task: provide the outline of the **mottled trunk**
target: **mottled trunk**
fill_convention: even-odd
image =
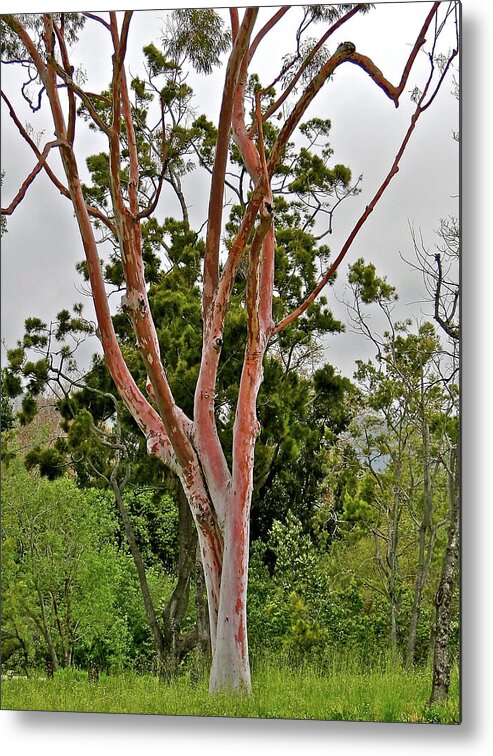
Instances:
[[[247,635],[246,603],[247,597],[249,542],[249,502],[247,506],[237,506],[228,511],[225,526],[225,542],[217,632],[210,677],[210,692],[214,693],[222,690],[250,692],[251,688]]]
[[[446,550],[443,558],[441,576],[435,599],[436,615],[434,633],[434,648],[432,690],[430,698],[430,703],[447,699],[449,690],[451,665],[449,648],[451,636],[452,602],[455,578],[459,559],[460,541],[460,492],[458,452],[456,448],[452,454],[453,462],[449,477],[450,513]]]

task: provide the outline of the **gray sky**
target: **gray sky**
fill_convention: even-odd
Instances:
[[[422,280],[405,265],[398,252],[412,258],[409,222],[420,228],[430,248],[435,242],[434,231],[443,217],[458,214],[459,173],[459,149],[451,134],[458,129],[458,103],[450,93],[453,84],[450,75],[433,106],[422,117],[401,164],[401,169],[356,240],[340,270],[339,279],[329,297],[335,315],[347,322],[345,307],[336,300],[343,297],[346,266],[361,256],[375,263],[378,271],[397,287],[400,296],[399,317],[422,314]],[[87,316],[91,311],[90,298],[80,292],[83,285],[73,266],[84,257],[70,203],[59,195],[43,172],[36,180],[24,202],[8,220],[8,233],[2,238],[2,337],[8,348],[22,335],[24,318],[33,314],[49,320],[59,309],[84,300]],[[363,173],[362,194],[342,204],[334,219],[334,232],[324,240],[336,256],[353,225],[386,174],[408,126],[413,106],[408,93],[423,82],[427,72],[426,57],[420,54],[398,110],[360,69],[353,66],[340,66],[333,81],[328,82],[305,117],[316,115],[332,119],[331,145],[334,150],[334,161],[349,165],[355,177]],[[392,82],[398,82],[404,64],[430,5],[426,2],[406,3],[381,3],[367,16],[356,16],[333,37],[331,48],[349,38],[361,52],[370,56]],[[28,147],[21,140],[2,107],[2,168],[7,172],[2,194],[2,205],[8,203],[34,163]],[[77,54],[88,75],[87,88],[94,91],[107,85],[110,77],[107,36],[100,25],[88,23]],[[252,70],[258,69],[265,83],[278,72],[282,56],[294,46],[293,33],[302,10],[292,9],[278,26],[271,42],[264,42],[258,50]],[[141,47],[151,41],[158,43],[165,13],[157,11],[136,12],[131,29],[128,63],[131,74],[139,73]],[[355,359],[372,355],[363,339],[349,332],[326,340],[326,357],[343,372],[351,376]],[[211,120],[217,120],[223,71],[219,71],[209,77],[193,77],[197,112],[205,111]],[[41,143],[51,139],[52,127],[44,112],[33,116],[20,100],[13,65],[4,70],[1,83],[11,100],[19,104],[23,120],[29,120],[37,131],[45,130]],[[192,224],[199,228],[207,214],[208,177],[194,172],[187,182]],[[91,154],[104,147],[81,129],[82,156]],[[174,199],[165,195],[158,209],[158,218],[173,214],[177,209]],[[273,12],[266,9],[256,27]],[[58,163],[57,155],[53,155],[53,167]],[[316,26],[313,35],[323,28]]]

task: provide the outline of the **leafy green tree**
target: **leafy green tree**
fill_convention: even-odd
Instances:
[[[256,541],[252,558],[250,603],[249,607],[252,629],[252,641],[256,646],[278,650],[284,648],[293,659],[300,658],[314,646],[323,642],[324,632],[319,620],[320,604],[327,593],[327,588],[320,562],[320,556],[310,536],[304,532],[302,523],[289,511],[285,522],[273,521],[267,542]],[[267,549],[271,556],[270,560],[265,559]],[[265,565],[271,561],[270,571]]]
[[[116,598],[120,562],[115,541],[116,524],[108,497],[97,491],[81,491],[67,478],[50,481],[44,478],[36,478],[26,471],[19,458],[3,470],[2,504],[4,572],[3,577],[3,613],[5,633],[15,635],[21,628],[41,643],[55,670],[73,664],[74,656],[82,646],[92,645],[101,641],[113,625],[117,611]]]
[[[424,591],[429,579],[438,534],[443,525],[443,503],[446,496],[443,475],[439,463],[445,441],[443,421],[449,411],[449,396],[440,377],[439,363],[442,349],[432,323],[422,323],[413,333],[411,320],[404,323],[393,322],[392,309],[397,296],[393,287],[376,275],[374,266],[359,260],[351,267],[349,278],[353,299],[350,309],[354,325],[374,344],[376,361],[359,362],[355,376],[365,397],[365,411],[356,422],[354,429],[367,472],[360,485],[366,487],[366,497],[348,497],[345,515],[350,521],[373,511],[377,515],[368,519],[368,526],[381,544],[383,553],[377,550],[377,560],[385,577],[391,608],[391,633],[393,650],[397,651],[398,635],[398,619],[404,589],[400,561],[403,554],[409,554],[408,538],[414,534],[418,545],[415,567],[411,567],[414,577],[406,653],[406,663],[411,666],[415,662],[417,633]],[[367,317],[366,305],[376,304],[384,320],[384,333],[380,336]]]

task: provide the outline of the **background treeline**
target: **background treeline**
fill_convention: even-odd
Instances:
[[[375,359],[358,363],[353,382],[338,375],[331,365],[323,364],[314,338],[294,332],[269,352],[260,406],[263,423],[257,453],[249,586],[249,641],[253,662],[267,657],[295,667],[309,662],[324,670],[352,658],[367,669],[390,659],[410,666],[425,665],[433,659],[440,593],[458,498],[458,396],[455,351],[443,346],[433,323],[395,323],[391,316],[397,293],[361,259],[350,269],[347,305],[353,327],[365,333],[374,345]],[[208,633],[203,578],[188,506],[176,482],[148,457],[137,431],[113,394],[104,364],[97,357],[85,379],[75,379],[65,342],[51,362],[27,360],[29,349],[44,350],[48,332],[64,343],[69,335],[77,342],[87,326],[79,314],[61,313],[49,326],[35,319],[26,322],[25,340],[9,353],[9,366],[3,370],[2,433],[3,670],[23,674],[66,667],[111,673],[125,670],[158,673],[167,679],[184,673],[194,680],[207,665]],[[459,634],[456,558],[445,638],[449,664],[457,659]],[[223,378],[224,401],[219,402],[225,436],[229,429],[228,401],[234,400],[234,364]],[[6,392],[22,379],[25,397],[17,418]],[[177,350],[176,372],[186,376],[183,352]],[[59,395],[57,400],[46,398],[49,386]],[[167,319],[167,328],[180,328],[180,323]],[[381,323],[383,336],[368,326]],[[235,360],[234,334],[230,362]]]

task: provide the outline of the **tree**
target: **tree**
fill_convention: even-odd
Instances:
[[[256,402],[263,379],[263,363],[268,344],[308,312],[343,260],[356,236],[392,180],[421,115],[431,106],[458,48],[436,66],[438,40],[448,20],[458,24],[456,4],[434,3],[423,22],[397,85],[392,84],[369,57],[357,51],[353,42],[341,42],[331,54],[323,45],[357,13],[369,10],[363,3],[350,6],[313,6],[303,9],[296,54],[287,60],[272,86],[254,86],[252,112],[247,116],[248,76],[256,50],[290,8],[279,8],[254,36],[258,8],[246,8],[241,22],[238,9],[230,9],[230,34],[225,34],[214,11],[176,11],[172,17],[173,29],[159,54],[150,50],[150,67],[167,82],[160,90],[132,82],[136,97],[132,102],[125,64],[132,13],[127,11],[121,19],[112,11],[108,19],[92,14],[47,14],[31,17],[4,15],[3,55],[26,66],[32,81],[39,82],[38,97],[31,102],[34,111],[47,97],[56,137],[40,150],[19,119],[4,91],[1,95],[19,132],[35,153],[37,164],[3,214],[10,215],[20,203],[37,174],[44,169],[60,192],[70,198],[80,231],[98,324],[98,332],[109,371],[125,405],[147,440],[148,450],[179,476],[196,524],[207,589],[212,649],[210,690],[250,690],[246,616],[248,549],[255,446],[260,430]],[[289,141],[318,92],[340,66],[350,62],[363,70],[397,107],[428,32],[431,36],[429,75],[420,91],[415,91],[415,107],[410,124],[386,176],[352,230],[339,253],[311,289],[300,288],[297,304],[277,321],[274,307],[276,250],[274,181],[280,175]],[[195,386],[192,418],[178,405],[170,385],[148,297],[141,229],[156,209],[164,182],[168,181],[180,197],[179,175],[186,167],[180,159],[181,135],[179,117],[170,117],[170,105],[179,110],[188,90],[176,74],[180,62],[203,72],[228,44],[229,50],[217,129],[209,141],[213,156],[202,277],[202,355]],[[227,460],[217,429],[216,386],[229,307],[242,260],[248,260],[244,301],[245,350],[233,419],[231,461]],[[126,284],[121,308],[132,324],[139,352],[148,377],[147,400],[135,380],[115,332],[107,299],[95,232],[99,227],[112,237]],[[98,95],[84,89],[71,63],[70,49],[85,21],[104,26],[112,48],[112,80],[108,91]],[[83,190],[77,147],[79,113],[106,139],[109,159],[99,159],[99,168],[108,183],[105,198]],[[232,130],[235,147],[234,154],[250,184],[245,201],[240,203],[236,227],[226,249],[221,248],[223,203]],[[140,126],[142,99],[156,95],[160,113],[155,127]],[[61,182],[49,165],[50,151],[59,151],[65,177]],[[318,21],[327,28],[316,44],[306,40],[306,30]],[[347,177],[334,166],[331,183],[347,183]],[[273,115],[284,119],[269,144]],[[209,29],[208,54],[204,56],[204,28]],[[281,106],[291,97],[289,112],[283,117]],[[304,185],[301,192],[309,196],[311,187]],[[146,176],[146,167],[154,168],[154,175]]]
[[[415,663],[418,625],[425,588],[428,582],[438,533],[445,523],[440,512],[444,486],[440,460],[448,441],[446,419],[450,410],[449,393],[444,389],[439,367],[442,349],[432,323],[422,323],[411,332],[412,321],[394,322],[392,312],[397,296],[394,289],[384,280],[376,277],[374,265],[366,265],[361,258],[350,268],[349,281],[353,294],[353,304],[349,306],[353,324],[375,347],[376,361],[358,362],[357,378],[366,398],[367,413],[355,426],[362,440],[362,453],[373,484],[372,501],[384,515],[384,527],[379,523],[372,528],[376,538],[384,541],[386,556],[378,560],[386,577],[391,608],[392,648],[397,651],[397,619],[401,604],[402,582],[399,560],[402,555],[410,552],[409,543],[401,544],[404,521],[411,525],[412,540],[417,542],[417,559],[412,568],[414,579],[405,658],[408,667]],[[380,336],[375,326],[370,325],[364,305],[376,301],[383,316],[385,331]]]
[[[3,614],[5,635],[14,637],[27,648],[29,635],[38,636],[54,671],[63,666],[70,666],[81,645],[90,646],[104,638],[115,622],[116,586],[119,580],[120,564],[115,543],[115,523],[107,497],[99,491],[82,492],[67,478],[51,481],[27,473],[19,456],[3,470],[2,503],[2,550],[5,557],[3,579]]]
[[[459,318],[460,285],[459,278],[460,242],[459,225],[456,218],[442,219],[438,233],[439,241],[434,252],[430,252],[413,231],[412,237],[417,261],[413,265],[423,276],[426,290],[433,305],[433,317],[447,338],[449,348],[445,352],[441,367],[441,373],[448,392],[450,405],[448,421],[445,426],[445,437],[448,442],[441,459],[447,477],[449,509],[446,547],[443,555],[440,580],[435,596],[435,618],[432,685],[430,704],[446,699],[449,691],[451,666],[450,649],[452,633],[453,609],[453,597],[460,552],[460,481],[459,370],[460,325]]]
[[[408,263],[422,275],[426,292],[433,307],[433,316],[446,338],[448,343],[441,364],[441,374],[449,395],[450,404],[449,411],[450,419],[445,425],[445,436],[447,440],[447,447],[441,459],[447,477],[449,509],[446,547],[442,559],[440,581],[435,596],[435,617],[432,688],[430,696],[430,703],[442,701],[447,698],[450,685],[451,659],[450,647],[452,637],[453,597],[460,552],[460,489],[461,483],[459,410],[460,406],[459,380],[460,366],[460,260],[461,256],[459,220],[452,216],[440,220],[440,226],[436,233],[439,241],[432,253],[412,227],[411,232],[416,261]],[[453,96],[459,100],[459,85],[454,78]],[[455,131],[452,137],[458,142],[461,136]]]
[[[209,652],[208,623],[203,621],[202,606],[197,607],[198,628],[180,636],[181,623],[187,610],[190,583],[194,565],[194,529],[188,504],[175,477],[144,454],[139,431],[119,400],[104,362],[96,356],[88,373],[81,375],[76,362],[78,347],[90,336],[93,327],[83,316],[82,305],[74,305],[72,314],[64,309],[47,324],[34,316],[26,319],[24,336],[7,353],[9,362],[4,374],[13,396],[21,389],[23,398],[18,418],[22,424],[31,423],[41,392],[49,391],[56,397],[65,434],[54,446],[35,444],[26,457],[27,464],[52,477],[62,474],[70,464],[82,486],[103,485],[112,491],[137,572],[160,673],[170,676],[177,672],[179,662],[198,639],[205,653]],[[318,341],[323,335],[343,328],[325,308],[321,297],[320,308],[314,306],[302,329],[293,326],[272,344],[264,359],[265,378],[259,397],[262,431],[255,448],[253,537],[266,536],[275,518],[283,518],[290,508],[300,513],[306,525],[316,504],[325,469],[324,460],[331,443],[348,424],[351,415],[347,399],[352,387],[349,381],[338,376],[329,364],[315,371],[312,379],[305,369],[318,358]],[[143,232],[143,241],[155,243],[166,232],[170,268],[165,276],[159,263],[153,262],[154,282],[149,294],[152,311],[159,316],[158,340],[167,344],[167,365],[170,384],[187,410],[200,360],[200,295],[196,283],[198,275],[197,255],[190,252],[190,240],[196,237],[185,224],[168,220],[160,230],[156,224]],[[147,582],[145,558],[139,545],[159,523],[154,519],[134,532],[132,503],[143,498],[124,495],[124,489],[137,484],[156,491],[166,487],[178,503],[178,558],[172,569],[177,575],[176,586],[159,622]],[[228,354],[227,364],[218,377],[217,406],[222,409],[217,425],[226,453],[230,457],[232,421],[241,366],[242,344],[238,345],[238,323],[243,321],[242,299],[245,281],[239,280],[231,303],[229,327],[225,329],[223,351]],[[307,251],[315,244],[312,235],[298,227],[300,220],[285,205],[278,217],[278,236],[287,240],[276,283],[287,299],[303,280],[306,286],[314,277]],[[134,343],[125,320],[118,315],[112,318],[129,361],[138,364]],[[195,570],[196,601],[201,602],[201,566]],[[107,277],[116,284],[118,260],[108,266]],[[311,131],[328,130],[328,122],[319,121],[307,125]],[[159,559],[164,547],[152,537],[154,553]],[[133,372],[140,384],[145,386],[145,375],[137,369]],[[156,513],[162,500],[160,495],[153,494]],[[303,468],[303,476],[294,475],[294,466]],[[183,312],[187,313],[187,329],[183,330]]]

